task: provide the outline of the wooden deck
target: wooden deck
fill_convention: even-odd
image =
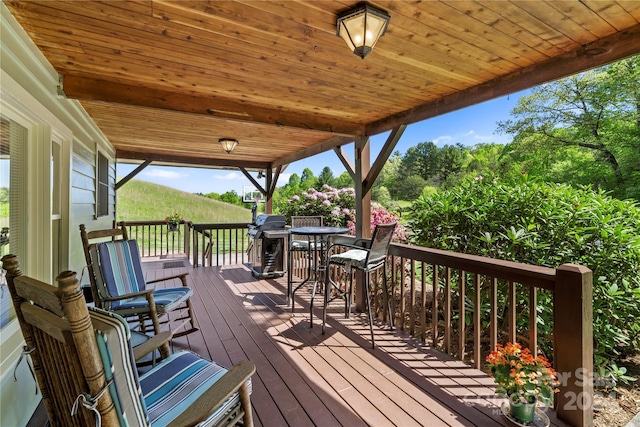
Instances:
[[[476,426],[511,425],[501,414],[499,407],[503,400],[493,392],[493,380],[483,373],[427,346],[423,346],[400,333],[394,333],[380,327],[375,328],[377,349],[371,350],[368,325],[357,315],[344,320],[342,304],[337,301],[328,319],[326,335],[320,333],[320,310],[316,309],[313,329],[309,327],[308,292],[301,290],[296,296],[296,313],[292,315],[285,301],[286,279],[255,280],[246,265],[192,268],[185,259],[155,260],[144,262],[149,280],[180,271],[189,271],[189,283],[194,289],[193,300],[200,332],[174,340],[174,349],[188,348],[223,365],[230,365],[243,359],[250,359],[258,369],[253,378],[253,394],[254,420],[257,426],[359,426]],[[547,411],[554,425],[565,425],[555,419],[555,412]],[[181,261],[185,266],[177,269]]]

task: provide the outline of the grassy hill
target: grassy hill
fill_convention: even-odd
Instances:
[[[135,179],[130,181],[117,191],[117,221],[123,221],[164,220],[166,216],[174,212],[181,214],[184,219],[193,221],[195,223],[212,223],[251,222],[251,210],[194,194],[185,192],[168,187]]]

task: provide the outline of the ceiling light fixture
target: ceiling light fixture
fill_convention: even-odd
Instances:
[[[360,3],[356,7],[339,14],[337,20],[337,35],[343,38],[351,50],[355,54],[363,59],[370,53],[378,40],[385,32],[391,16],[385,11],[374,7],[366,3]]]
[[[238,144],[238,140],[231,138],[220,138],[218,142],[219,142],[222,147],[227,153],[231,153]]]

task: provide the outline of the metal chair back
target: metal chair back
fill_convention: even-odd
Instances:
[[[386,224],[378,224],[375,229],[371,241],[371,245],[369,249],[369,253],[365,264],[368,269],[376,268],[379,264],[385,261],[397,222]]]

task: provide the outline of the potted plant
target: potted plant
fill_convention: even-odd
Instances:
[[[490,371],[490,375],[494,378],[497,393],[509,397],[509,414],[518,421],[526,424],[534,420],[535,410],[538,400],[547,406],[552,403],[554,394],[557,390],[558,382],[555,372],[546,358],[542,356],[533,357],[529,349],[523,349],[519,343],[509,343],[505,346],[498,344],[496,350],[491,352],[486,358]]]
[[[165,222],[167,223],[168,229],[170,231],[177,231],[178,227],[178,226],[183,219],[183,218],[179,213],[175,212],[174,213],[170,215],[165,218]]]

